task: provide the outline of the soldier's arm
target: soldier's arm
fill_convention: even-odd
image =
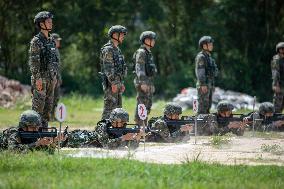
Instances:
[[[101,126],[101,125],[96,128],[96,132],[98,139],[99,143],[105,148],[115,148],[119,146],[122,142],[122,137],[113,139],[110,138],[108,132],[107,134],[107,130],[106,126]]]
[[[272,86],[279,86],[280,75],[280,71],[279,66],[277,59],[275,59],[274,56],[271,62],[272,78],[273,81]]]
[[[145,69],[146,61],[146,54],[144,50],[139,49],[136,54],[136,56],[135,63],[136,61],[135,69],[139,84],[146,84],[147,82],[147,78]]]
[[[157,120],[154,124],[153,130],[155,130],[161,137],[164,141],[168,142],[172,142],[173,140],[173,139],[170,134],[170,132],[165,121],[161,120]]]
[[[214,76],[217,77],[219,73],[219,70],[217,65],[214,59],[212,57],[212,61],[214,68]]]
[[[114,66],[115,66],[113,57],[113,53],[111,49],[107,48],[105,48],[102,53],[103,69],[105,74],[106,74],[108,81],[112,84],[117,84],[117,81],[115,79],[115,73],[114,73],[115,71]]]
[[[199,56],[198,54],[195,60],[196,66],[195,70],[197,79],[198,80],[200,85],[202,86],[207,85],[206,80],[206,73],[205,68],[206,70],[205,66],[206,62],[204,58],[200,53]]]
[[[36,37],[34,37],[31,42],[30,44],[29,55],[29,64],[31,73],[35,80],[37,80],[41,78],[40,71],[41,62],[40,61],[40,43],[38,38]]]
[[[23,151],[25,152],[32,149],[36,147],[36,143],[35,142],[30,144],[21,144],[21,141],[19,137],[17,132],[13,132],[13,134],[12,132],[8,139],[8,149],[10,150]]]

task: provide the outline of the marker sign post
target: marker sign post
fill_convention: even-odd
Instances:
[[[144,136],[143,135],[144,139],[144,153],[145,151],[146,135],[145,131],[146,132],[145,120],[147,119],[147,110],[145,105],[143,104],[138,104],[138,108],[137,112],[138,110],[138,115],[141,120],[143,120],[143,124]]]
[[[55,113],[56,119],[60,122],[59,133],[59,139],[58,148],[59,146],[58,150],[59,152],[61,141],[61,134],[62,122],[66,119],[67,113],[67,111],[65,105],[63,103],[59,103],[56,108],[56,115]]]
[[[193,102],[193,110],[195,113],[195,145],[197,141],[197,119],[198,113],[197,115],[198,109],[198,103],[197,99],[194,99]]]

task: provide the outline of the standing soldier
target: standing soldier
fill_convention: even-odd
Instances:
[[[56,45],[56,55],[59,61],[59,66],[58,64],[59,71],[57,77],[57,81],[54,92],[54,96],[53,107],[51,114],[51,120],[54,120],[55,116],[55,110],[58,104],[60,96],[60,87],[62,83],[62,79],[60,71],[61,61],[60,57],[59,48],[61,48],[61,42],[62,38],[56,33],[54,33],[50,35],[52,35],[55,41]]]
[[[214,80],[218,73],[218,69],[214,59],[211,57],[211,53],[213,49],[213,43],[214,41],[212,37],[208,36],[203,36],[199,41],[199,46],[202,50],[197,55],[195,59],[195,65],[196,63],[195,71],[197,79],[196,88],[197,86],[198,98],[198,114],[209,114],[212,103],[212,97],[214,89]]]
[[[123,85],[123,80],[126,75],[126,65],[124,61],[124,57],[119,49],[118,45],[122,43],[124,39],[124,37],[127,33],[127,29],[123,26],[119,25],[115,25],[109,29],[108,34],[110,41],[102,47],[100,56],[101,62],[101,67],[102,71],[100,73],[102,78],[102,82],[104,93],[104,109],[102,115],[102,119],[108,119],[112,110],[116,108],[122,108],[122,94],[125,89],[124,83]]]
[[[137,103],[135,115],[135,120],[138,125],[142,125],[142,121],[139,117],[137,108],[138,104],[143,104],[146,106],[148,115],[150,113],[152,104],[152,97],[155,90],[153,82],[153,78],[154,76],[157,72],[156,66],[153,61],[153,57],[150,49],[154,47],[155,43],[156,35],[157,34],[151,31],[145,31],[140,35],[140,39],[141,47],[134,53],[133,58],[134,63],[135,61],[135,70],[136,76],[134,80],[135,87],[137,91]]]
[[[273,103],[274,101],[275,112],[278,113],[282,113],[283,108],[284,104],[284,99],[283,101],[284,93],[284,42],[279,42],[276,46],[276,51],[277,53],[273,58],[271,62],[272,76],[273,81],[272,86],[272,87],[274,94]]]
[[[52,20],[53,16],[50,12],[42,11],[37,14],[34,19],[34,23],[40,31],[37,35],[35,35],[31,41],[30,45],[29,54],[29,65],[31,73],[32,98],[32,109],[39,113],[42,119],[42,126],[47,127],[53,105],[54,89],[57,82],[58,68],[59,61],[56,55],[56,46],[55,42],[53,38],[49,33],[52,29]]]

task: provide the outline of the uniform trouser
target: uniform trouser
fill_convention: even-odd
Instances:
[[[51,117],[54,117],[55,115],[55,110],[58,104],[60,97],[60,87],[61,83],[58,79],[57,82],[55,86],[54,92],[53,107],[51,113]]]
[[[212,99],[213,91],[214,87],[210,86],[208,86],[207,89],[208,89],[206,93],[202,93],[201,88],[202,87],[198,87],[197,90],[198,94],[197,98],[198,102],[198,114],[208,114],[210,113],[210,109],[212,104]]]
[[[149,91],[145,92],[141,90],[140,85],[137,85],[136,88],[137,93],[136,100],[137,98],[137,103],[135,113],[135,120],[138,125],[143,125],[143,121],[139,118],[138,111],[138,104],[144,104],[147,110],[147,115],[149,115],[151,111],[152,103],[153,94],[155,89],[153,85],[148,85],[149,87]],[[147,120],[146,121],[147,123]]]
[[[284,105],[284,99],[283,101],[284,96],[284,92],[279,92],[281,93],[274,93],[273,100],[274,105],[275,109],[275,113],[282,113],[282,112]]]
[[[35,80],[32,80],[33,95],[32,98],[32,109],[40,114],[42,121],[42,125],[43,127],[47,127],[48,126],[48,122],[50,119],[50,114],[52,110],[53,106],[54,90],[56,83],[57,80],[55,79],[51,80],[51,79],[42,78],[42,89],[40,92],[37,88],[35,82]]]
[[[109,86],[105,88],[104,93],[104,106],[102,115],[102,119],[109,119],[110,114],[113,109],[117,108],[121,108],[122,106],[122,94],[120,92],[114,93],[112,92],[111,87],[112,86]],[[119,89],[118,90],[119,92]]]

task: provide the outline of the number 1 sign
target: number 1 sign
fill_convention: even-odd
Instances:
[[[64,104],[63,103],[59,103],[56,109],[56,118],[59,122],[63,122],[65,120],[66,116],[67,112],[66,114],[66,108]]]
[[[139,104],[138,107],[138,113],[139,117],[141,120],[145,120],[147,117],[147,110],[144,104]]]

